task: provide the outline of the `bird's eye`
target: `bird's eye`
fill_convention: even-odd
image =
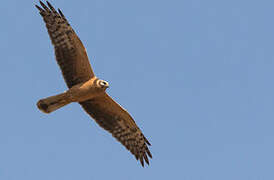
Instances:
[[[107,82],[103,81],[101,81],[100,84],[102,87],[103,89],[106,85],[107,87]]]
[[[107,84],[103,81],[101,81],[101,85],[104,86]]]

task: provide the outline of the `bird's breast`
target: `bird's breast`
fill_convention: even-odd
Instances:
[[[67,93],[69,94],[69,96],[73,102],[81,102],[85,101],[89,99],[95,98],[96,96],[100,95],[100,90],[94,85],[93,80],[93,79],[90,80],[84,83],[78,84],[69,89]]]

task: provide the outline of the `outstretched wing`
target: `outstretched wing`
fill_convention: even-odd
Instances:
[[[153,158],[147,146],[147,145],[151,145],[150,144],[136,124],[133,119],[125,109],[124,109],[118,104],[109,96],[105,92],[103,95],[99,96],[94,99],[85,101],[80,103],[86,112],[103,128],[108,131],[120,142],[135,156],[138,161],[139,159],[143,167],[144,165],[144,160],[149,165],[149,161],[147,155],[151,158]]]
[[[75,85],[80,83],[85,82],[94,76],[94,74],[91,68],[87,54],[85,48],[80,40],[68,22],[63,14],[59,8],[58,13],[48,1],[47,6],[40,1],[42,8],[36,5],[46,25],[51,41],[54,46],[56,59],[61,69],[62,73],[67,85],[69,88]]]

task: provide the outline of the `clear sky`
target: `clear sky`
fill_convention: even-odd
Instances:
[[[0,96],[1,101],[0,130],[0,180],[76,180],[121,179],[130,180],[144,179],[205,180],[274,180],[274,150],[274,86],[273,82],[274,72],[274,0],[231,0],[227,1],[213,0],[168,0],[140,0],[136,1],[120,0],[82,0],[76,1],[60,0],[50,1],[54,6],[61,9],[85,45],[92,65],[97,76],[110,82],[110,87],[107,91],[111,96],[128,110],[151,143],[151,151],[153,155],[150,166],[143,168],[128,151],[109,134],[102,129],[76,104],[71,104],[49,115],[41,113],[36,107],[36,100],[65,91],[66,87],[54,57],[54,53],[43,21],[34,5],[37,1],[25,0],[1,1],[0,11],[1,23],[0,43],[1,55],[0,78],[1,83]]]

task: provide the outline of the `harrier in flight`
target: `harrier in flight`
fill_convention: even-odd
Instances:
[[[129,113],[111,98],[105,91],[109,86],[108,82],[100,79],[95,76],[90,64],[85,48],[59,8],[58,13],[48,1],[47,6],[40,1],[42,7],[36,6],[45,23],[52,43],[54,47],[56,60],[61,70],[66,83],[69,89],[65,92],[60,94],[42,99],[37,102],[37,105],[40,110],[45,113],[50,113],[72,102],[78,102],[89,115],[103,128],[108,131],[134,155],[138,161],[139,159],[143,167],[144,165],[144,160],[148,165],[149,163],[148,157],[153,158],[148,148],[149,142],[145,137]]]

